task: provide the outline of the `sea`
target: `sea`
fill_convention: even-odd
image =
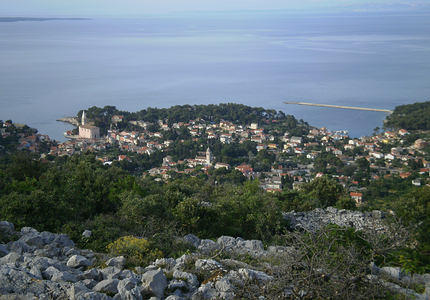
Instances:
[[[191,13],[121,18],[97,17],[84,20],[61,20],[0,22],[0,119],[26,124],[60,141],[64,140],[63,132],[73,127],[55,120],[62,117],[76,115],[78,110],[94,106],[113,105],[122,110],[135,111],[150,107],[168,107],[182,104],[239,103],[284,111],[315,126],[336,130],[348,130],[352,137],[370,135],[375,127],[382,127],[386,113],[291,105],[284,104],[283,101],[300,101],[327,104],[392,109],[398,105],[430,100],[430,16],[423,13],[393,13],[293,14],[283,11],[266,12]]]

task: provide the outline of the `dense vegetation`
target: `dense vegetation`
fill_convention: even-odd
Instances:
[[[204,237],[215,237],[225,234],[266,240],[281,230],[282,221],[277,198],[260,190],[258,182],[244,181],[244,177],[235,171],[224,174],[214,171],[210,180],[206,177],[196,178],[179,178],[167,184],[159,183],[150,178],[141,178],[132,176],[118,167],[105,167],[91,155],[76,156],[69,158],[60,158],[52,162],[35,160],[30,154],[18,153],[4,159],[0,172],[0,218],[9,220],[19,226],[33,226],[41,230],[66,231],[79,240],[81,232],[87,228],[94,230],[95,238],[87,246],[103,251],[107,244],[125,233],[151,237],[155,234],[173,230],[177,233],[194,233]],[[229,179],[227,184],[220,180],[220,176]],[[158,248],[170,249],[165,245]]]
[[[66,229],[77,237],[87,225],[94,230],[99,226],[98,240],[92,246],[100,250],[115,238],[125,233],[147,235],[148,226],[156,226],[151,230],[163,230],[167,222],[171,222],[176,231],[183,233],[194,233],[203,237],[216,237],[224,234],[249,238],[256,238],[268,241],[275,235],[281,233],[284,226],[280,212],[292,207],[296,208],[335,205],[338,192],[342,193],[341,187],[335,182],[325,178],[323,183],[300,194],[300,204],[290,199],[299,197],[295,193],[277,196],[263,192],[256,181],[246,181],[242,174],[236,171],[214,170],[207,175],[201,174],[197,177],[188,177],[178,178],[166,184],[155,181],[151,178],[141,178],[130,175],[121,168],[104,166],[91,155],[74,156],[70,158],[59,158],[51,162],[35,160],[29,153],[17,153],[13,155],[4,157],[0,171],[0,216],[13,222],[18,226],[34,225],[37,229],[58,231]],[[321,194],[320,189],[326,190],[331,201],[311,204],[315,199],[315,195]],[[110,226],[112,230],[104,230]]]
[[[215,238],[223,235],[240,236],[247,239],[259,239],[267,243],[277,241],[285,234],[287,227],[280,212],[293,210],[300,211],[319,207],[336,206],[340,208],[354,208],[354,204],[347,196],[342,186],[332,179],[325,176],[316,179],[298,191],[285,190],[278,194],[267,193],[260,189],[258,181],[248,181],[238,171],[213,170],[206,174],[200,173],[193,177],[179,177],[167,183],[157,182],[152,177],[143,178],[132,175],[118,166],[104,166],[91,154],[60,158],[50,161],[40,161],[24,151],[2,156],[0,168],[0,219],[8,220],[19,226],[32,226],[40,230],[45,230],[66,232],[82,245],[99,251],[106,251],[106,247],[120,237],[130,235],[146,237],[152,250],[159,250],[165,255],[177,255],[186,248],[174,237],[189,233],[193,233],[203,238]],[[388,208],[394,209],[414,235],[416,247],[399,249],[391,253],[391,261],[400,265],[405,264],[413,271],[429,271],[428,253],[430,242],[430,225],[428,218],[430,203],[430,188],[414,188],[395,183],[384,189],[387,182],[382,179],[369,192],[375,200],[369,202],[367,209]],[[82,238],[81,233],[86,229],[93,230],[93,236],[89,239]],[[389,190],[389,205],[384,199],[384,190]]]
[[[387,128],[401,129],[414,130],[430,130],[430,101],[426,101],[428,102],[423,102],[405,105],[397,106],[394,111],[391,115],[387,116],[386,121],[384,125]]]

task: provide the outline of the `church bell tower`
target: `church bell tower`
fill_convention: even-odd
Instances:
[[[209,147],[208,147],[206,151],[206,163],[207,165],[211,165],[213,161],[213,158],[212,153]]]
[[[84,126],[86,122],[85,109],[82,114],[81,121],[81,125]]]

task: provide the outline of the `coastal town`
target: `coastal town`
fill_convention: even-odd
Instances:
[[[69,156],[82,153],[93,152],[104,165],[124,161],[131,162],[140,155],[151,156],[157,153],[163,158],[161,163],[141,172],[141,176],[152,176],[164,181],[179,175],[195,176],[213,169],[236,170],[249,179],[259,179],[261,187],[268,192],[280,192],[284,189],[300,189],[301,185],[326,174],[337,180],[349,193],[351,198],[359,205],[364,201],[363,194],[369,181],[395,176],[409,180],[413,186],[428,185],[430,162],[426,149],[428,141],[423,132],[418,135],[404,129],[375,133],[371,136],[351,139],[346,131],[331,131],[325,128],[308,127],[305,135],[296,136],[287,131],[281,132],[272,126],[277,120],[242,125],[229,121],[210,122],[200,119],[171,123],[166,120],[159,120],[156,124],[142,120],[132,120],[128,121],[134,130],[120,130],[118,125],[124,121],[124,115],[113,115],[106,135],[100,136],[100,129],[90,120],[86,120],[84,111],[78,127],[77,136],[69,132],[65,133],[69,140],[62,143],[52,143],[47,135],[33,134],[20,134],[18,149],[25,149],[32,152],[38,152],[42,143],[49,144],[49,151],[41,156]],[[215,143],[232,146],[247,143],[255,148],[249,154],[249,157],[261,153],[270,158],[270,165],[260,169],[245,159],[241,163],[230,164],[214,155],[211,146]],[[200,144],[200,150],[194,156],[176,160],[169,153],[172,146],[187,142],[185,138],[171,139],[171,132],[183,131],[192,142]],[[3,139],[9,134],[7,128],[13,124],[4,122],[0,132]]]
[[[421,103],[398,107],[386,118],[383,131],[375,127],[373,135],[354,139],[345,131],[331,131],[325,128],[317,128],[280,111],[228,103],[216,105],[188,105],[165,108],[150,108],[135,112],[119,111],[114,106],[91,107],[67,119],[76,124],[76,128],[65,133],[68,141],[61,143],[37,133],[36,129],[9,121],[0,121],[0,210],[3,219],[12,220],[34,239],[34,234],[40,231],[43,236],[51,228],[70,235],[87,248],[100,253],[106,252],[139,266],[145,266],[177,254],[202,251],[202,244],[212,252],[196,252],[213,258],[225,254],[223,245],[215,246],[221,238],[247,245],[255,252],[257,241],[264,253],[252,260],[262,264],[257,266],[275,278],[280,266],[267,265],[267,261],[284,261],[286,256],[272,259],[274,253],[291,255],[302,250],[304,256],[315,237],[324,239],[310,247],[322,251],[309,257],[323,257],[334,241],[340,243],[312,276],[321,278],[320,270],[344,257],[339,264],[348,269],[346,278],[350,278],[351,253],[355,254],[361,270],[370,273],[369,265],[404,272],[428,272],[428,223],[430,140],[430,122],[416,122],[423,110]],[[137,241],[145,241],[144,250],[134,257],[127,252],[112,252],[113,244],[124,245],[130,240],[130,249],[136,249]],[[402,288],[410,295],[423,293],[423,287],[409,287],[408,280]],[[181,238],[188,237],[200,244],[183,245]],[[40,224],[42,229],[29,231],[27,224]],[[246,252],[236,257],[244,257],[247,265],[251,259]],[[87,290],[97,290],[104,280]],[[54,280],[45,275],[40,282]],[[295,271],[305,264],[300,260]],[[286,283],[282,277],[275,285]],[[338,252],[337,247],[349,247]],[[21,241],[2,243],[12,245]],[[299,250],[289,245],[300,245]],[[374,259],[381,254],[381,261]]]
[[[252,0],[248,1],[46,0],[0,0],[0,103],[0,300],[26,299],[85,300],[272,300],[349,299],[430,300],[430,17],[430,0]]]

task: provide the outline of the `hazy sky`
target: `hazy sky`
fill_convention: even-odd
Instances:
[[[137,15],[159,13],[166,13],[188,11],[220,11],[243,10],[289,10],[293,12],[302,11],[327,11],[350,10],[356,11],[381,10],[428,10],[430,7],[430,0],[0,0],[0,16],[9,16],[74,15],[78,16],[99,15]]]

